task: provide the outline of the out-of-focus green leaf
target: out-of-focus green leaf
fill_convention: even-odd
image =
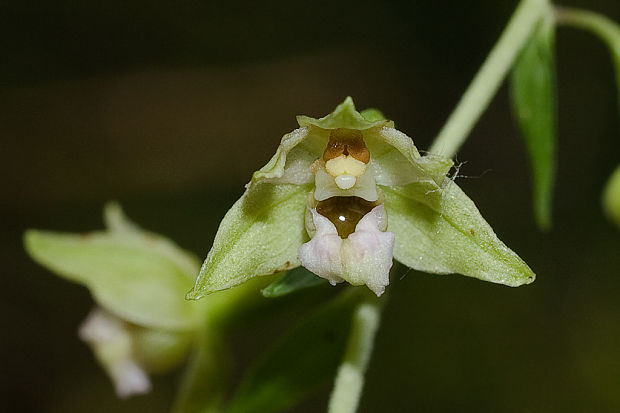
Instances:
[[[246,376],[233,400],[228,413],[261,413],[265,412],[276,413],[290,408],[316,390],[318,386],[332,379],[336,373],[345,349],[354,311],[363,296],[360,290],[351,288],[313,313],[290,331],[269,350],[267,354],[254,365]]]
[[[201,269],[194,287],[187,295],[187,299],[198,299],[209,293],[229,288],[244,282],[255,276],[273,274],[299,266],[297,250],[308,238],[305,228],[304,219],[307,195],[310,190],[309,185],[301,185],[258,183],[251,186],[226,214],[220,225],[212,247]]]
[[[536,221],[541,229],[549,229],[551,225],[552,202],[556,163],[556,89],[554,47],[554,31],[555,27],[551,21],[543,21],[531,37],[514,66],[510,82],[512,107],[519,124],[529,158],[533,183],[533,204]]]
[[[177,331],[192,330],[202,318],[204,306],[185,301],[183,295],[192,284],[193,275],[198,269],[198,261],[193,256],[161,236],[140,230],[120,215],[120,210],[106,209],[107,220],[111,227],[109,231],[84,234],[74,234],[29,230],[24,235],[24,241],[27,252],[35,261],[68,280],[84,285],[90,290],[98,304],[122,319],[141,326]]]
[[[271,298],[283,296],[299,290],[320,285],[325,285],[327,281],[304,268],[301,266],[288,272],[280,278],[260,291],[266,297]]]
[[[603,207],[608,217],[620,228],[620,166],[618,166],[612,174],[605,187],[603,194]]]
[[[439,274],[456,273],[496,283],[512,286],[517,286],[533,282],[536,276],[523,260],[498,239],[491,227],[484,219],[470,198],[453,181],[448,181],[442,189],[442,202],[438,206],[422,192],[423,187],[413,188],[386,187],[383,189],[388,220],[388,230],[395,233],[394,258],[407,266],[420,271]]]

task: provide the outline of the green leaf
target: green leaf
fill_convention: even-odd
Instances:
[[[228,411],[230,413],[261,413],[265,412],[276,413],[290,408],[335,376],[346,346],[354,309],[362,297],[361,290],[351,288],[313,313],[290,331],[253,366],[244,379]]]
[[[303,267],[301,266],[288,272],[276,281],[272,283],[260,291],[266,297],[271,298],[283,296],[297,291],[303,289],[327,284],[326,280],[317,276]]]
[[[488,223],[483,218],[474,204],[455,183],[449,180],[442,190],[442,201],[440,206],[436,206],[428,199],[423,190],[416,191],[411,188],[400,188],[396,187],[384,188],[385,204],[388,216],[388,230],[395,233],[394,258],[413,269],[425,272],[441,274],[457,273],[487,281],[513,286],[531,283],[536,276],[522,259],[499,240]]]
[[[620,228],[620,165],[614,171],[605,186],[603,194],[603,207],[605,212],[609,219],[613,221]]]
[[[122,231],[119,226],[109,232],[95,232],[85,235],[29,230],[24,234],[25,249],[35,261],[66,279],[86,286],[100,305],[117,316],[140,326],[176,330],[191,330],[200,320],[203,306],[183,300],[184,293],[191,286],[193,277],[198,268],[198,261],[190,254],[184,251],[168,240],[155,234],[140,231],[136,226],[127,224]],[[121,218],[118,211],[108,211],[108,217]]]
[[[297,251],[300,245],[308,240],[304,222],[305,218],[306,198],[311,187],[307,185],[302,186],[285,184],[275,185],[260,182],[251,186],[227,213],[220,225],[212,247],[202,267],[194,288],[186,296],[190,299],[198,299],[209,293],[235,286],[257,276],[277,273],[299,265]]]
[[[531,37],[514,66],[510,82],[512,107],[520,127],[529,158],[533,183],[533,204],[536,221],[541,229],[549,229],[551,225],[552,199],[555,176],[556,154],[556,89],[554,47],[554,24],[549,21],[543,21]]]

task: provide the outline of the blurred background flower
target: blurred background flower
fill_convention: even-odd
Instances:
[[[428,147],[507,21],[517,2],[470,1],[466,4],[394,1],[291,3],[277,0],[268,4],[219,2],[5,2],[0,5],[3,57],[0,67],[0,148],[3,183],[2,280],[2,398],[7,412],[167,412],[178,384],[178,375],[155,378],[153,394],[119,402],[86,348],[75,336],[75,327],[88,315],[92,303],[87,290],[58,280],[26,257],[20,236],[27,227],[80,233],[99,227],[100,206],[108,199],[120,199],[132,218],[201,256],[207,252],[219,222],[251,176],[275,150],[282,135],[295,127],[295,114],[322,115],[349,94],[360,108],[378,107],[423,149]],[[601,215],[599,198],[604,184],[618,163],[620,145],[614,76],[605,46],[593,37],[564,27],[558,31],[559,161],[553,231],[542,235],[533,222],[526,157],[510,112],[504,87],[459,154],[460,174],[482,178],[458,180],[500,237],[537,271],[537,283],[515,290],[460,277],[447,277],[410,272],[395,282],[370,366],[362,411],[620,411],[620,357],[620,253],[620,233]],[[232,336],[238,358],[233,377],[304,309],[274,316],[266,323],[252,323]],[[563,5],[587,7],[620,20],[617,0],[565,0]],[[328,386],[321,395],[298,410],[313,412],[328,398]]]

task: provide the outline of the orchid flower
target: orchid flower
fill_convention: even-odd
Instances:
[[[34,260],[66,279],[86,286],[94,297],[95,305],[78,330],[79,337],[91,347],[96,358],[113,381],[117,395],[123,397],[145,393],[151,389],[150,374],[164,372],[178,366],[187,357],[198,330],[207,315],[205,303],[193,303],[183,300],[184,293],[191,285],[199,264],[195,257],[162,236],[142,230],[126,218],[117,204],[108,204],[105,209],[106,230],[87,234],[71,234],[34,230],[26,231],[24,238],[26,249]]]
[[[300,265],[333,284],[345,281],[353,285],[365,285],[379,297],[389,283],[389,272],[394,258],[414,270],[438,274],[456,273],[513,287],[532,282],[536,276],[522,259],[500,241],[469,198],[448,175],[453,161],[430,154],[422,155],[408,136],[398,130],[376,110],[357,111],[350,96],[331,113],[319,119],[303,116],[296,117],[300,127],[285,135],[271,160],[254,174],[244,193],[224,217],[194,287],[188,294],[188,298],[197,299],[209,293],[233,287],[254,277],[290,270]]]

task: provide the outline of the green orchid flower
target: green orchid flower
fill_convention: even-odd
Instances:
[[[96,357],[113,381],[118,396],[122,397],[149,392],[151,385],[149,374],[167,371],[179,365],[187,356],[201,324],[205,322],[208,313],[206,303],[194,303],[184,300],[184,294],[192,284],[199,265],[196,257],[180,248],[164,237],[142,230],[126,218],[117,204],[108,204],[105,209],[106,230],[87,234],[71,234],[34,230],[27,231],[24,236],[25,249],[34,260],[67,280],[81,284],[89,289],[96,304],[79,329],[79,337],[90,345]]]
[[[379,297],[389,283],[389,273],[393,258],[416,270],[438,274],[456,273],[509,286],[517,286],[532,282],[536,276],[523,260],[499,240],[474,204],[448,176],[453,161],[430,154],[422,155],[408,136],[398,130],[376,110],[357,111],[349,96],[331,114],[319,119],[298,115],[299,128],[284,136],[275,154],[265,166],[254,173],[243,195],[232,207],[223,219],[194,287],[188,294],[188,298],[197,299],[209,293],[233,287],[254,277],[292,269],[300,265],[333,284],[345,281],[353,285],[366,285]]]

